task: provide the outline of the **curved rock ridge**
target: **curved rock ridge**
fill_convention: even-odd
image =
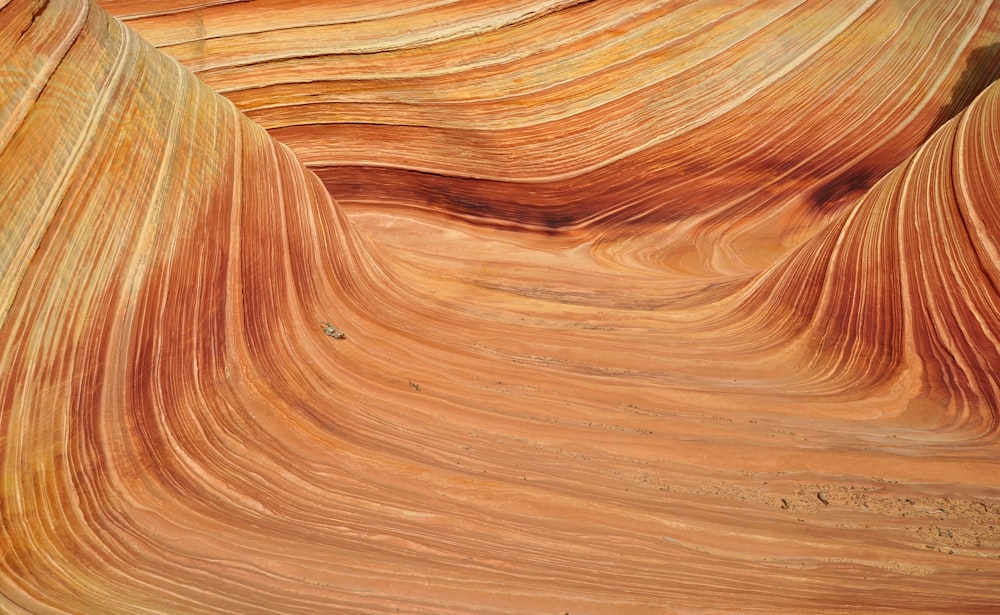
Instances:
[[[930,429],[934,434],[951,433],[960,438],[994,438],[1000,419],[1000,344],[1000,304],[997,250],[1000,181],[992,168],[998,155],[997,122],[1000,117],[1000,84],[993,84],[959,117],[948,122],[900,166],[889,174],[836,221],[736,293],[736,307],[720,320],[749,322],[758,336],[771,329],[778,344],[796,348],[788,371],[796,386],[809,396],[826,397],[845,392],[860,397],[882,382],[906,382],[912,396],[901,396],[898,410],[886,404],[884,412]],[[762,346],[773,359],[772,347]]]
[[[0,611],[14,613],[419,613],[990,612],[1000,600],[1000,467],[997,463],[1000,355],[1000,92],[995,9],[987,3],[855,3],[421,2],[211,2],[106,0],[102,7],[80,0],[7,0],[0,8],[0,420]]]
[[[241,19],[241,4],[191,5],[161,13],[129,3],[105,2],[109,9],[228,98],[281,141],[322,178],[333,195],[346,207],[358,202],[443,211],[473,222],[558,233],[594,226],[617,236],[700,216],[698,246],[706,253],[736,234],[744,244],[760,244],[744,220],[754,216],[762,227],[773,227],[776,212],[784,211],[788,229],[807,227],[856,198],[909,155],[926,136],[1000,74],[995,45],[1000,33],[1000,13],[988,2],[937,3],[843,2],[586,2],[574,1],[349,3],[332,11],[324,2],[297,2],[294,9],[277,0],[253,2],[254,20]]]

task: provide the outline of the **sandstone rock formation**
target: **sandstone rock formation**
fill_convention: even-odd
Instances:
[[[0,611],[14,613],[331,613],[990,612],[1000,601],[1000,376],[1000,83],[1000,10],[989,3],[544,1],[483,2],[354,1],[0,0]]]

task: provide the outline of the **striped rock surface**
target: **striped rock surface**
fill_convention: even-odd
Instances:
[[[1000,84],[1000,10],[987,2],[913,2],[360,1],[0,0],[0,611],[7,613],[333,613],[990,612],[1000,601]]]

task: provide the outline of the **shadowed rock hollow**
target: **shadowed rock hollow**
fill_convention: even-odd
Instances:
[[[438,2],[105,0],[0,0],[0,611],[12,613],[331,613],[989,612],[1000,600],[1000,380],[1000,62],[1000,11],[989,3],[520,1]]]

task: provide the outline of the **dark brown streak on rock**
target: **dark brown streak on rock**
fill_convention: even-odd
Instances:
[[[927,137],[933,134],[938,128],[961,112],[983,91],[994,81],[1000,77],[1000,42],[975,48],[968,56],[965,70],[953,87],[949,104],[942,107],[930,128]]]
[[[572,192],[565,192],[566,203],[554,203],[551,184],[539,185],[537,190],[524,190],[524,184],[492,180],[449,176],[426,171],[361,167],[330,167],[314,169],[335,201],[348,203],[357,200],[378,199],[382,207],[397,208],[418,208],[444,215],[483,227],[506,229],[514,227],[524,231],[555,235],[564,234],[580,223],[585,213],[575,214]]]
[[[30,22],[27,25],[20,33],[15,43],[15,47],[20,43],[27,31],[31,29],[38,17],[48,8],[49,0],[42,0],[41,4],[37,6],[33,12]]]
[[[850,168],[822,185],[813,192],[810,199],[813,207],[823,210],[828,210],[850,199],[859,197],[872,187],[879,177],[868,165],[865,161]]]

